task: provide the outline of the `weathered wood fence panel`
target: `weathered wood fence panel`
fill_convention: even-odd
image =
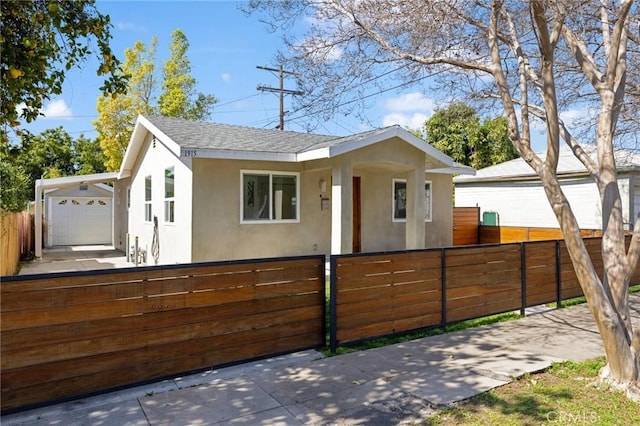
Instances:
[[[470,245],[474,245],[478,244],[479,240],[480,212],[480,207],[454,207],[453,212],[453,246]]]
[[[2,410],[10,409],[104,390],[220,365],[321,346],[325,345],[325,279],[324,256],[186,265],[182,267],[124,269],[81,275],[75,273],[40,276],[9,277],[1,285]]]
[[[564,242],[557,240],[494,245],[459,247],[400,252],[331,256],[331,327],[330,340],[333,351],[340,344],[351,343],[436,325],[443,326],[454,322],[516,310],[523,312],[526,307],[565,300],[583,295]],[[585,243],[599,275],[602,276],[601,237],[585,239]],[[631,285],[640,284],[640,270],[631,279]],[[399,291],[403,286],[412,291],[400,296]],[[400,299],[416,303],[399,303]],[[407,279],[400,278],[405,272]]]
[[[452,322],[489,315],[519,308],[522,302],[521,289],[521,271],[520,244],[515,244],[484,247],[475,247],[452,249],[445,250],[446,274],[446,322]]]
[[[1,211],[0,216],[0,276],[12,275],[16,272],[18,264],[21,258],[34,250],[33,216],[27,212],[14,213]]]
[[[558,228],[519,227],[511,226],[489,226],[481,225],[478,232],[479,238],[476,244],[491,244],[519,242],[552,240],[563,239],[563,232]],[[601,236],[601,231],[585,229],[587,230],[581,230],[581,235],[586,238],[593,237],[597,237]]]
[[[557,241],[543,241],[539,242],[533,242],[525,244],[526,272],[525,278],[526,286],[526,306],[528,307],[557,301],[558,291],[558,269],[556,260],[557,256]]]
[[[373,336],[390,334],[435,325],[441,322],[442,289],[441,268],[441,250],[389,253],[377,255],[341,257],[333,268],[339,268],[340,272],[332,286],[331,293],[336,295],[335,315],[342,319],[337,334],[339,340],[356,340],[362,335]]]

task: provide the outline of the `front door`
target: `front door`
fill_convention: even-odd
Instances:
[[[361,252],[361,178],[358,176],[354,176],[353,179],[353,189],[352,187],[353,200],[352,204],[353,208],[353,235],[352,252],[357,253]]]

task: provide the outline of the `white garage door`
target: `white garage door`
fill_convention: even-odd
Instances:
[[[51,230],[52,245],[112,244],[112,199],[95,197],[91,198],[75,197],[51,197],[51,212],[49,223]]]

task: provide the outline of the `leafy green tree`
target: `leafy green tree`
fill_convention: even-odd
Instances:
[[[462,103],[453,103],[446,108],[437,110],[425,123],[426,138],[430,144],[451,157],[458,162],[478,169],[519,157],[509,138],[506,119],[502,117],[481,121],[474,108]]]
[[[38,116],[44,100],[61,93],[66,71],[79,65],[87,57],[94,55],[99,59],[98,76],[109,75],[101,89],[106,94],[119,93],[126,89],[126,76],[116,72],[119,63],[109,47],[111,27],[109,17],[98,12],[93,0],[62,1],[44,0],[3,0],[0,4],[0,96],[2,103],[0,110],[0,126],[18,126],[20,117],[30,122]]]
[[[5,133],[0,131],[0,209],[5,211],[18,212],[24,210],[30,200],[29,193],[29,179],[23,168],[15,162],[9,148],[10,146]]]
[[[81,135],[73,142],[73,157],[72,161],[74,166],[76,175],[81,175],[98,173],[102,173],[106,171],[105,163],[106,161],[106,157],[100,146],[100,143],[98,139],[91,140]]]
[[[136,42],[132,49],[125,49],[125,61],[119,73],[129,76],[127,94],[118,97],[105,96],[99,97],[97,105],[98,117],[93,123],[98,133],[98,139],[105,156],[105,165],[107,170],[114,171],[119,169],[138,115],[154,113],[153,100],[153,94],[156,87],[156,80],[154,75],[156,58],[157,38],[153,37],[148,48],[142,41]]]
[[[191,66],[187,54],[189,44],[185,34],[176,29],[172,34],[172,42],[170,48],[170,57],[164,64],[161,91],[156,105],[155,96],[158,91],[158,80],[156,76],[156,59],[157,37],[153,38],[149,47],[140,41],[136,42],[133,48],[125,50],[125,60],[120,72],[129,77],[127,95],[115,97],[99,97],[97,107],[99,116],[93,123],[98,132],[100,143],[106,157],[106,169],[113,172],[119,169],[138,115],[143,114],[154,114],[196,120],[203,120],[209,118],[213,105],[217,102],[214,96],[195,92],[197,81],[191,74]]]
[[[162,93],[159,97],[158,109],[161,115],[169,117],[175,117],[193,120],[204,120],[210,117],[213,105],[217,102],[215,96],[195,92],[197,81],[191,74],[191,65],[187,54],[189,43],[185,35],[179,28],[171,33],[170,58],[164,63],[163,74]]]
[[[10,148],[16,163],[23,167],[30,180],[29,184],[32,200],[35,180],[41,178],[50,178],[74,175],[75,169],[73,159],[73,140],[69,134],[61,127],[54,129],[48,129],[37,135],[27,133],[22,136],[20,145]]]

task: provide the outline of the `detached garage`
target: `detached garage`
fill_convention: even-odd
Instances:
[[[107,185],[101,184],[90,184],[87,183],[45,192],[45,200],[47,233],[46,246],[103,244],[112,244],[113,214],[113,189]]]
[[[36,180],[36,199],[42,199],[43,203],[36,203],[35,221],[36,245],[36,256],[40,258],[42,244],[46,247],[75,245],[114,244],[114,189],[110,184],[115,184],[117,173],[104,173],[98,174]]]

